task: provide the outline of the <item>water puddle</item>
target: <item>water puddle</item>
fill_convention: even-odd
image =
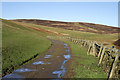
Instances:
[[[66,71],[65,64],[71,57],[71,55],[64,55],[64,58],[68,60],[64,60],[62,64],[60,69],[62,70],[52,72],[52,74],[57,74],[58,78],[63,77]],[[63,43],[65,47],[63,47],[68,49],[64,50],[69,53],[70,52],[69,48],[67,44]],[[58,57],[58,56],[57,55],[57,57]]]
[[[71,55],[64,55],[65,60],[66,59],[70,59]]]
[[[64,69],[65,63],[69,60],[64,60],[62,64],[61,69]]]
[[[65,50],[66,52],[70,52],[70,50]]]
[[[71,55],[64,55],[64,58],[68,60],[64,60],[61,66],[59,71],[55,71],[51,73],[54,74],[55,74],[59,77],[57,78],[63,77],[66,71],[65,64],[71,57]],[[69,53],[70,52],[69,48],[67,44],[63,43],[65,47],[63,47],[67,49],[65,51]],[[57,55],[57,57],[58,57],[58,56]]]
[[[50,55],[45,55],[44,59],[45,58],[50,58],[52,56]]]
[[[64,43],[64,46],[66,47],[63,47],[67,49],[64,51],[69,52],[70,52],[70,50],[67,44]]]
[[[64,70],[59,71],[55,71],[51,73],[53,74],[57,74],[58,78],[63,77],[65,73],[65,68]]]
[[[55,74],[60,74],[62,72],[60,71],[55,71],[51,73]]]
[[[66,46],[63,48],[70,49],[68,48],[70,47]]]
[[[22,69],[18,69],[13,72],[23,73],[21,72],[27,72],[36,71],[38,71],[34,69],[30,69],[20,68]]]
[[[64,43],[64,46],[68,46],[68,45]]]
[[[39,62],[34,62],[33,65],[44,64],[52,64],[50,62],[46,63],[43,61],[37,61]]]
[[[40,64],[45,64],[44,61],[37,61],[39,62],[34,62],[33,65]]]
[[[65,64],[68,60],[64,60],[60,69],[62,70],[58,71],[55,71],[51,73],[53,74],[57,74],[58,78],[63,77],[64,76],[66,71]]]
[[[3,80],[6,80],[4,78],[24,78],[20,75],[11,73],[11,74],[5,76],[4,75]]]

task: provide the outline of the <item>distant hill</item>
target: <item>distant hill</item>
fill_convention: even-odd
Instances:
[[[46,20],[32,19],[15,19],[17,20],[13,20],[11,21],[23,22],[27,23],[31,23],[39,25],[42,25],[50,27],[54,27],[61,28],[69,30],[73,30],[87,32],[96,33],[103,34],[107,34],[118,33],[118,30],[120,30],[120,28],[110,26],[97,24],[90,23],[78,22],[69,22],[55,21]]]

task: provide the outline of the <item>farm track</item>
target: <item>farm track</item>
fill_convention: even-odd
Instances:
[[[25,78],[60,78],[64,77],[65,74],[67,69],[67,65],[70,58],[71,58],[70,49],[67,44],[64,43],[60,41],[55,40],[51,40],[53,44],[52,46],[47,52],[36,59],[31,61],[31,62],[23,66],[23,67],[16,70],[14,70],[14,72],[8,75],[4,76],[4,77],[3,80],[4,80],[4,78],[22,78],[20,79],[25,80]]]

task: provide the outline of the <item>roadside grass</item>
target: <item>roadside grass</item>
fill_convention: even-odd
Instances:
[[[91,55],[87,55],[87,48],[83,47],[79,46],[81,45],[75,44],[65,39],[58,39],[70,45],[70,47],[72,51],[72,58],[71,56],[72,60],[69,67],[72,68],[70,70],[72,71],[69,71],[74,73],[74,75],[70,77],[67,78],[97,78],[95,79],[102,78],[107,78],[107,76],[103,70],[101,69],[103,68],[96,66],[98,65],[98,61],[97,58]]]
[[[2,69],[3,77],[6,73],[7,74],[11,73],[14,69],[16,69],[20,66],[24,64],[30,60],[43,53],[48,50],[48,49],[51,45],[51,41],[48,40],[44,37],[42,36],[46,35],[45,33],[41,33],[37,31],[36,30],[36,34],[34,31],[33,33],[31,28],[31,30],[28,28],[11,22],[4,20],[3,22],[2,35],[3,33],[2,37],[3,39],[2,44],[3,42],[2,47],[2,63],[3,61]]]
[[[96,58],[95,57],[91,55],[87,55],[87,51],[86,48],[80,46],[72,43],[70,43],[72,49],[72,53],[75,55],[73,57],[76,59],[72,62],[72,66],[71,66],[74,70],[72,71],[76,73],[75,74],[74,78],[107,78],[107,75],[103,72],[102,68],[97,66],[98,62]]]

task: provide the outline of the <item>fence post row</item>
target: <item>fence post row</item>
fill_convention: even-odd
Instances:
[[[87,55],[93,55],[98,58],[98,66],[100,66],[101,65],[104,58],[104,55],[108,55],[104,53],[109,49],[109,48],[105,46],[104,47],[102,43],[98,49],[99,44],[96,43],[96,41],[94,42],[87,40],[85,40],[77,38],[77,39],[69,37],[63,37],[65,38],[76,44],[81,44],[79,45],[83,46],[87,48],[88,46]],[[109,65],[113,68],[109,71],[108,78],[108,79],[113,78],[114,78],[115,73],[116,71],[116,67],[120,67],[118,66],[117,65],[119,61],[119,59],[118,59],[120,55],[119,56],[119,51],[117,49],[113,48],[109,50],[110,56],[113,57],[111,56],[114,51],[116,54],[114,61],[112,65]],[[47,36],[47,38],[52,38],[52,39],[56,37],[51,36]],[[58,36],[57,38],[59,38]],[[63,38],[62,36],[61,38]]]

